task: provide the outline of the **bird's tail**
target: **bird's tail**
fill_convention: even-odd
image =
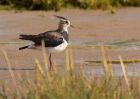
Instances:
[[[22,46],[24,47],[20,47],[19,50],[22,50],[28,48],[30,46]]]
[[[37,36],[35,35],[29,35],[21,34],[19,38],[19,39],[28,40],[32,40]]]

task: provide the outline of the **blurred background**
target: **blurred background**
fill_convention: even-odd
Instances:
[[[140,1],[138,0],[1,0],[0,2],[1,6],[5,6],[4,8],[8,9],[13,8],[20,9],[37,10],[53,10],[58,11],[63,8],[74,8],[91,9],[99,9],[97,8],[104,9],[108,9],[112,10],[113,7],[117,7],[132,6],[140,6]]]

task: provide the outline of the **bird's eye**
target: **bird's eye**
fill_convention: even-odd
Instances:
[[[68,21],[65,21],[66,24],[68,24]]]

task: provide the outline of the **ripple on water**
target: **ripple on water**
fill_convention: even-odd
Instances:
[[[90,75],[97,76],[95,75],[102,76],[104,75],[104,66],[103,68],[102,64],[98,64],[101,66],[98,66],[94,67],[94,65],[92,68],[89,64],[89,66],[85,66],[83,71],[85,75]],[[128,76],[139,76],[140,74],[140,63],[131,64],[133,63],[125,65],[126,67],[126,69]],[[120,64],[113,64],[112,67],[112,74],[115,76],[123,76],[122,68],[121,68]]]
[[[116,41],[96,41],[84,42],[83,45],[94,46],[107,46],[111,48],[122,49],[127,49],[125,50],[130,49],[134,49],[135,50],[140,49],[140,40],[130,40],[120,41],[114,40]]]

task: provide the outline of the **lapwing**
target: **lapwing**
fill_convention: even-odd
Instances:
[[[60,16],[55,15],[55,17],[59,18],[60,19],[58,27],[56,30],[49,31],[41,33],[37,35],[33,35],[23,34],[20,35],[19,39],[32,41],[33,43],[26,46],[20,47],[19,50],[28,49],[39,49],[37,48],[41,47],[42,43],[43,40],[44,42],[45,48],[47,52],[48,54],[49,52],[49,56],[50,68],[52,68],[52,61],[51,56],[52,58],[52,53],[56,52],[60,52],[64,50],[66,50],[64,49],[68,46],[69,38],[68,27],[73,27],[70,23],[70,22],[67,18]]]

